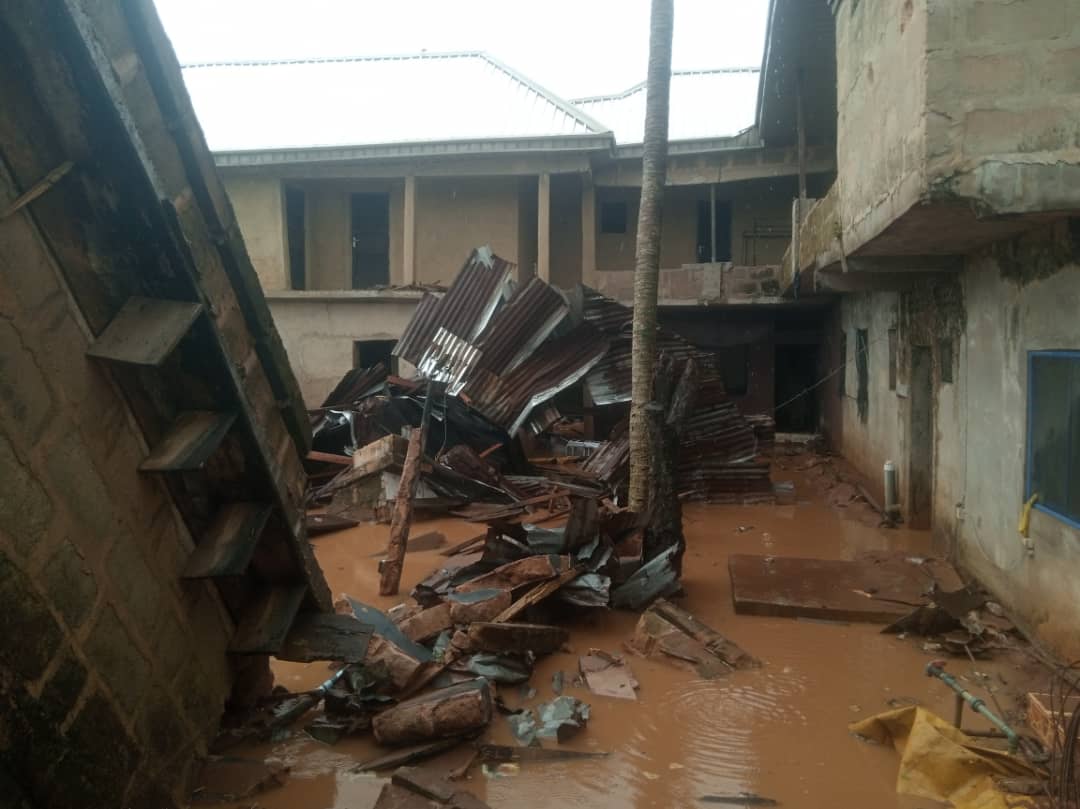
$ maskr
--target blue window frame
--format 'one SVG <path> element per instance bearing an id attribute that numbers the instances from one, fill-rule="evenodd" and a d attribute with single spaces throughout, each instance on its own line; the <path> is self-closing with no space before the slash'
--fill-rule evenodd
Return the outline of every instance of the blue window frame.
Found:
<path id="1" fill-rule="evenodd" d="M 1080 351 L 1032 351 L 1028 359 L 1028 413 L 1026 498 L 1038 493 L 1037 509 L 1051 514 L 1076 528 L 1080 528 Z"/>

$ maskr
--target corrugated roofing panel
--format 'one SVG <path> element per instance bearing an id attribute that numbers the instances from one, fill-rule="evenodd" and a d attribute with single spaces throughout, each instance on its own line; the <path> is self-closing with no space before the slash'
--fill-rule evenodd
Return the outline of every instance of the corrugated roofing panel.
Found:
<path id="1" fill-rule="evenodd" d="M 669 141 L 696 140 L 729 137 L 755 125 L 759 76 L 759 68 L 728 68 L 723 69 L 692 71 L 673 71 L 670 91 Z M 622 93 L 574 100 L 573 104 L 612 130 L 618 145 L 640 144 L 643 140 L 646 96 L 645 84 L 641 83 Z"/>
<path id="2" fill-rule="evenodd" d="M 585 135 L 602 130 L 589 116 L 481 52 L 400 56 L 196 64 L 182 70 L 198 118 L 212 152 L 222 152 L 493 139 Z"/>
<path id="3" fill-rule="evenodd" d="M 484 354 L 478 366 L 497 374 L 502 374 L 514 369 L 548 337 L 569 311 L 568 303 L 560 292 L 537 277 L 533 277 L 513 295 L 507 303 L 496 312 L 478 340 L 477 346 Z"/>

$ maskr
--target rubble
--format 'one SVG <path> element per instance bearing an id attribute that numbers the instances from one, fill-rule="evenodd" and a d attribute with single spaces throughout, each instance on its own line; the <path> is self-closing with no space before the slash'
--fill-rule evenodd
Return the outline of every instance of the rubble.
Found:
<path id="1" fill-rule="evenodd" d="M 392 746 L 466 735 L 484 728 L 491 720 L 493 708 L 491 688 L 486 679 L 480 678 L 430 692 L 401 703 L 376 715 L 372 726 L 375 738 L 380 744 Z"/>

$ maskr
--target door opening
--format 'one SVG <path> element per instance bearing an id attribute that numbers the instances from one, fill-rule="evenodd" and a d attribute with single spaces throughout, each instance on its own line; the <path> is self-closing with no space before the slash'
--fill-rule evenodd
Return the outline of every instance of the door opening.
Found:
<path id="1" fill-rule="evenodd" d="M 775 405 L 780 407 L 775 412 L 776 430 L 780 432 L 815 433 L 818 429 L 818 395 L 816 389 L 811 390 L 818 378 L 818 346 L 814 344 L 778 344 L 775 353 Z"/>
<path id="2" fill-rule="evenodd" d="M 351 198 L 351 228 L 352 262 L 351 283 L 354 290 L 389 284 L 389 193 L 352 193 Z"/>
<path id="3" fill-rule="evenodd" d="M 931 527 L 933 480 L 933 448 L 934 432 L 933 417 L 934 407 L 932 361 L 932 351 L 928 346 L 911 346 L 910 408 L 910 442 L 908 522 L 912 528 L 926 529 Z"/>
<path id="4" fill-rule="evenodd" d="M 697 208 L 697 226 L 696 253 L 698 262 L 727 262 L 732 260 L 732 207 L 730 202 L 716 201 L 715 206 L 715 221 L 710 224 L 710 211 L 713 207 L 710 200 L 699 200 Z M 713 242 L 715 234 L 715 246 Z"/>

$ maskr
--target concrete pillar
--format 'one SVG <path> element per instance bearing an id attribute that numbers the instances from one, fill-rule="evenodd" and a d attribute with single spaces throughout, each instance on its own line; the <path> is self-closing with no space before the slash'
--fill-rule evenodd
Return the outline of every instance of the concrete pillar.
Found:
<path id="1" fill-rule="evenodd" d="M 414 284 L 416 280 L 415 251 L 416 239 L 416 223 L 415 219 L 416 203 L 416 176 L 410 175 L 405 177 L 403 208 L 403 246 L 402 250 L 403 262 L 402 281 L 404 285 Z"/>
<path id="2" fill-rule="evenodd" d="M 582 282 L 588 285 L 595 285 L 596 261 L 596 196 L 591 173 L 582 173 L 582 180 L 581 222 L 582 230 L 581 240 L 582 250 L 581 270 L 582 274 Z"/>
<path id="3" fill-rule="evenodd" d="M 538 178 L 537 253 L 537 274 L 540 279 L 546 282 L 550 282 L 550 186 L 551 177 L 549 172 L 542 172 Z"/>

